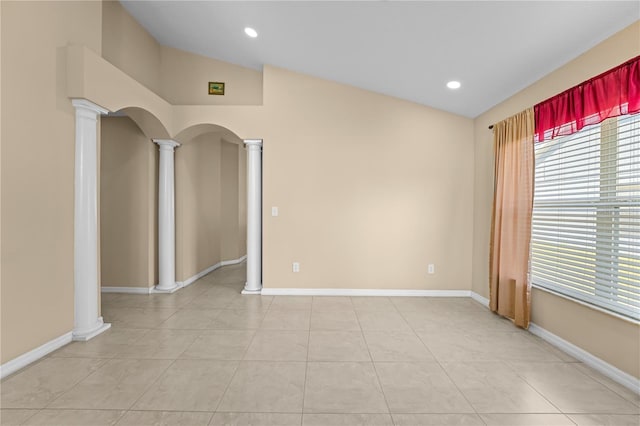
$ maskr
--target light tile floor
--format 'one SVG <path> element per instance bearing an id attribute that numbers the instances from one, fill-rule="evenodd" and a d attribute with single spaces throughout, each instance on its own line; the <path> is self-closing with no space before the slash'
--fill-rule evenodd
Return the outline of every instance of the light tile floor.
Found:
<path id="1" fill-rule="evenodd" d="M 102 294 L 102 313 L 113 329 L 90 341 L 70 343 L 39 362 L 3 380 L 1 387 L 1 425 L 301 425 L 308 426 L 351 425 L 640 425 L 640 397 L 472 301 L 466 298 L 308 297 L 241 296 L 240 291 L 244 282 L 244 265 L 224 267 L 172 295 Z"/>

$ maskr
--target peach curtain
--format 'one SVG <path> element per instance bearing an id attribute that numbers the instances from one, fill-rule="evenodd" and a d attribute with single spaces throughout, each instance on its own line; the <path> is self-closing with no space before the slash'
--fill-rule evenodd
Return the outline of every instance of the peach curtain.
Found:
<path id="1" fill-rule="evenodd" d="M 494 125 L 495 175 L 490 254 L 490 309 L 499 314 L 512 319 L 518 327 L 528 328 L 530 317 L 530 296 L 529 265 L 534 179 L 534 109 L 530 108 Z"/>

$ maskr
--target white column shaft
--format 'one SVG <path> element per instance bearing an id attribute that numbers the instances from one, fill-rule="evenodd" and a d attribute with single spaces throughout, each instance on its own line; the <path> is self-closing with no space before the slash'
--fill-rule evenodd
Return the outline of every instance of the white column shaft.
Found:
<path id="1" fill-rule="evenodd" d="M 98 314 L 99 309 L 98 266 L 97 187 L 97 166 L 98 158 L 97 154 L 98 116 L 109 111 L 83 99 L 75 99 L 71 101 L 75 109 L 75 195 L 74 218 L 74 325 L 73 336 L 74 340 L 87 340 L 109 328 L 111 324 L 104 324 L 102 318 Z"/>
<path id="2" fill-rule="evenodd" d="M 262 286 L 262 169 L 262 140 L 245 140 L 245 144 L 247 148 L 247 281 L 243 293 L 247 294 L 260 293 Z"/>
<path id="3" fill-rule="evenodd" d="M 174 149 L 180 144 L 171 140 L 167 140 L 153 139 L 160 149 L 159 166 L 158 222 L 159 282 L 156 287 L 156 291 L 169 292 L 175 291 L 178 287 L 176 283 L 175 270 L 175 184 L 174 161 Z"/>

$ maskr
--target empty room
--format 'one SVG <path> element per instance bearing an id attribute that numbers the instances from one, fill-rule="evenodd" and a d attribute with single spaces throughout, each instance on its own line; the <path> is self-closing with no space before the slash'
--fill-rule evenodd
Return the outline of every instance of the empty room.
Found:
<path id="1" fill-rule="evenodd" d="M 201 1 L 122 0 L 32 1 L 0 0 L 0 425 L 263 425 L 267 426 L 578 425 L 640 426 L 640 4 L 636 1 Z"/>

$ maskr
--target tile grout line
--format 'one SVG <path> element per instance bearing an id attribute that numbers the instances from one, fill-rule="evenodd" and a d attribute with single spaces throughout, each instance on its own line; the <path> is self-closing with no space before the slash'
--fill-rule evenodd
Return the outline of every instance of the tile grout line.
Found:
<path id="1" fill-rule="evenodd" d="M 357 320 L 360 328 L 360 332 L 365 343 L 365 346 L 369 355 L 374 372 L 376 376 L 376 379 L 386 405 L 387 411 L 393 425 L 396 425 L 396 421 L 393 417 L 387 396 L 385 392 L 378 372 L 370 350 L 369 345 L 364 334 L 364 331 L 358 315 L 358 312 L 354 309 Z"/>
<path id="2" fill-rule="evenodd" d="M 311 331 L 311 321 L 313 310 L 313 297 L 312 299 L 312 303 L 310 312 L 309 317 L 309 327 L 307 331 L 307 347 L 305 363 L 303 385 L 303 390 L 301 408 L 300 422 L 300 426 L 302 426 L 304 422 L 305 409 L 304 409 L 306 393 L 307 377 L 308 376 L 309 360 L 310 335 Z"/>
<path id="3" fill-rule="evenodd" d="M 252 330 L 254 331 L 249 343 L 245 349 L 242 355 L 238 361 L 235 369 L 230 379 L 227 384 L 223 393 L 217 405 L 210 421 L 210 424 L 215 414 L 219 412 L 218 410 L 224 399 L 228 391 L 230 386 L 234 379 L 242 363 L 248 352 L 248 351 L 252 344 L 259 329 L 260 328 Z M 261 325 L 264 320 L 264 316 L 259 324 Z"/>
<path id="4" fill-rule="evenodd" d="M 524 382 L 538 394 L 546 401 L 555 408 L 558 412 L 562 414 L 568 418 L 568 416 L 555 404 L 548 398 L 522 375 L 507 361 L 503 361 L 503 364 L 507 366 L 508 369 L 515 373 L 517 377 L 521 378 Z M 565 364 L 562 360 L 560 363 Z"/>
<path id="5" fill-rule="evenodd" d="M 454 385 L 456 389 L 465 400 L 472 409 L 475 415 L 482 423 L 487 424 L 475 407 L 453 379 L 451 377 L 438 358 L 434 354 L 434 359 L 436 363 L 444 373 L 452 384 Z M 413 327 L 410 326 L 419 339 L 427 349 L 431 353 L 426 343 L 418 334 Z M 463 414 L 462 412 L 458 414 Z"/>

